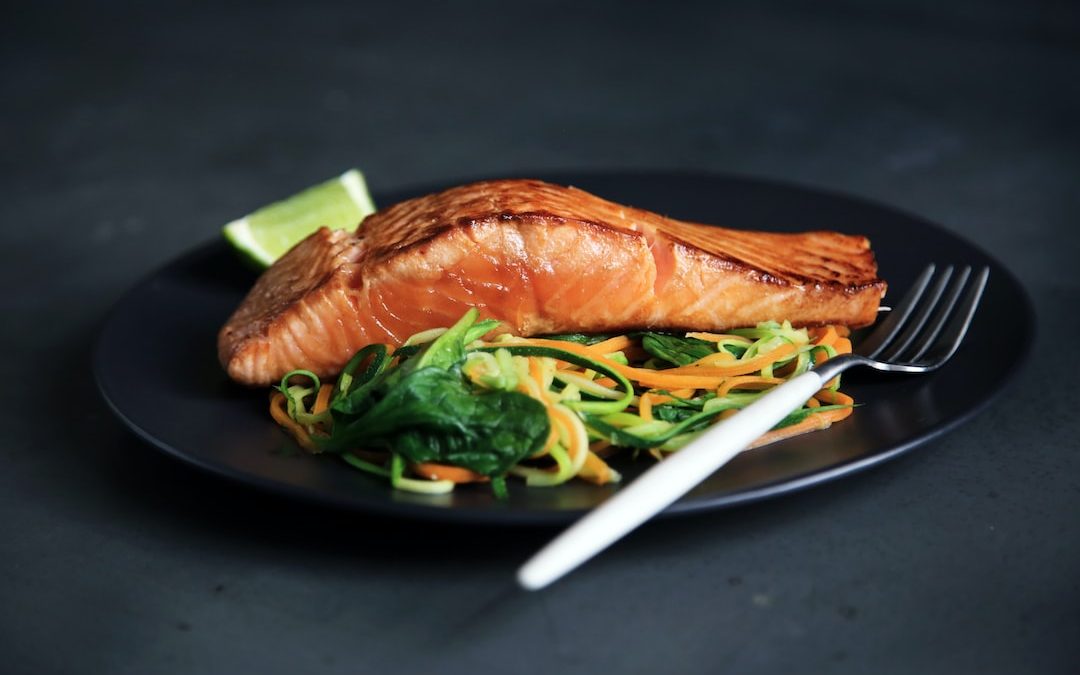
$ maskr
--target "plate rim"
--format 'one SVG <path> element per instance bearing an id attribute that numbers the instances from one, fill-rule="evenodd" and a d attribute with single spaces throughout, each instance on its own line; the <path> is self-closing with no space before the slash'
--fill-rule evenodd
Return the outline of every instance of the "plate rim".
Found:
<path id="1" fill-rule="evenodd" d="M 994 268 L 993 278 L 1004 274 L 1019 296 L 1025 315 L 1018 323 L 1025 327 L 1025 348 L 1006 368 L 994 390 L 963 412 L 927 428 L 918 436 L 870 456 L 861 456 L 820 470 L 711 499 L 677 500 L 654 518 L 670 518 L 740 506 L 801 491 L 876 467 L 937 439 L 972 420 L 999 399 L 1031 357 L 1031 346 L 1037 335 L 1036 309 L 1026 288 L 1008 267 L 971 240 L 914 212 L 850 193 L 779 179 L 744 174 L 686 170 L 567 170 L 514 173 L 563 182 L 567 177 L 617 179 L 624 177 L 639 179 L 658 176 L 752 184 L 857 203 L 868 208 L 887 211 L 945 234 L 986 258 Z M 139 439 L 172 458 L 214 476 L 267 493 L 339 509 L 376 513 L 380 515 L 453 524 L 496 526 L 534 525 L 541 526 L 565 525 L 588 512 L 590 508 L 513 510 L 495 505 L 482 508 L 440 506 L 370 497 L 362 493 L 348 498 L 255 474 L 188 454 L 153 435 L 122 411 L 108 391 L 104 351 L 110 325 L 126 304 L 156 278 L 174 268 L 181 268 L 193 261 L 228 249 L 227 242 L 214 237 L 183 251 L 143 275 L 115 300 L 100 322 L 93 347 L 91 367 L 96 388 L 114 416 Z M 468 177 L 452 182 L 424 182 L 375 193 L 396 199 L 406 195 L 419 194 L 489 178 Z"/>

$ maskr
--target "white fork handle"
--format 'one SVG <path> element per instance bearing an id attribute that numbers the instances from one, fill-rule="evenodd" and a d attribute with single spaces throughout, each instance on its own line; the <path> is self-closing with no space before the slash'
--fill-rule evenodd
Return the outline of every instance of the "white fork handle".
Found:
<path id="1" fill-rule="evenodd" d="M 546 586 L 577 567 L 668 506 L 733 458 L 792 411 L 801 406 L 823 386 L 822 377 L 810 370 L 777 387 L 732 417 L 709 428 L 695 441 L 670 455 L 564 531 L 536 554 L 518 570 L 518 583 L 527 590 L 536 590 Z"/>

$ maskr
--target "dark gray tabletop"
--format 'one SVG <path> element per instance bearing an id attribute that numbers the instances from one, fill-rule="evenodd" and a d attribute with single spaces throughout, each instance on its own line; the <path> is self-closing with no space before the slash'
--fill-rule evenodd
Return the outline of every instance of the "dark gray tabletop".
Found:
<path id="1" fill-rule="evenodd" d="M 396 672 L 611 673 L 793 672 L 958 673 L 1074 672 L 1080 660 L 1080 451 L 1073 342 L 1080 330 L 1080 207 L 1080 14 L 1069 4 L 835 3 L 743 3 L 721 6 L 563 3 L 438 5 L 286 4 L 199 12 L 154 3 L 23 7 L 0 26 L 0 160 L 4 277 L 0 347 L 6 356 L 0 422 L 0 646 L 5 672 L 214 673 Z M 464 177 L 563 169 L 673 169 L 733 172 L 784 179 L 880 200 L 926 216 L 983 247 L 1017 274 L 1034 300 L 1040 322 L 1032 359 L 1004 396 L 960 430 L 870 472 L 776 501 L 649 525 L 548 591 L 526 596 L 509 586 L 514 567 L 554 533 L 543 529 L 471 529 L 343 513 L 283 500 L 207 476 L 156 453 L 121 427 L 98 397 L 88 368 L 91 345 L 109 307 L 136 281 L 250 209 L 353 166 L 363 168 L 376 192 Z M 1002 350 L 1016 349 L 1002 325 Z"/>

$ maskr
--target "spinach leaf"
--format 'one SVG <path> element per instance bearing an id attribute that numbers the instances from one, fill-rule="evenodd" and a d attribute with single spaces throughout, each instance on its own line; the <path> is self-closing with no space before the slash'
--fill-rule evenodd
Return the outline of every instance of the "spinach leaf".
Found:
<path id="1" fill-rule="evenodd" d="M 434 367 L 446 370 L 464 359 L 465 355 L 466 338 L 476 322 L 479 312 L 475 308 L 471 308 L 454 325 L 428 345 L 422 347 L 418 354 L 409 353 L 409 358 L 387 375 L 386 383 L 392 389 L 412 373 L 426 367 Z M 400 352 L 416 345 L 409 345 L 397 350 Z"/>
<path id="2" fill-rule="evenodd" d="M 687 406 L 662 404 L 652 407 L 653 416 L 658 419 L 669 422 L 680 422 L 700 412 L 700 408 L 697 409 Z"/>
<path id="3" fill-rule="evenodd" d="M 549 433 L 548 417 L 543 404 L 522 393 L 498 391 L 474 393 L 457 366 L 449 369 L 430 365 L 412 371 L 383 392 L 383 396 L 360 416 L 352 419 L 336 419 L 331 437 L 323 442 L 326 450 L 339 451 L 354 447 L 386 448 L 414 462 L 432 461 L 465 467 L 488 476 L 503 475 L 517 462 L 541 448 Z"/>
<path id="4" fill-rule="evenodd" d="M 572 333 L 568 334 L 561 334 L 549 335 L 543 336 L 547 339 L 571 342 L 583 345 L 590 345 L 602 342 L 614 336 L 616 334 L 595 334 Z"/>
<path id="5" fill-rule="evenodd" d="M 686 366 L 706 356 L 716 353 L 715 344 L 700 339 L 680 337 L 668 334 L 647 332 L 642 334 L 642 347 L 653 356 L 676 366 Z"/>

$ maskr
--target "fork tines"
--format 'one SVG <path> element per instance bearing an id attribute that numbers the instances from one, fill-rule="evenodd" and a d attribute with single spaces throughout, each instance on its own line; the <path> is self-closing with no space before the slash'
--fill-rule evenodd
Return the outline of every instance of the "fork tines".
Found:
<path id="1" fill-rule="evenodd" d="M 951 357 L 962 341 L 981 298 L 989 275 L 989 267 L 983 267 L 973 275 L 971 266 L 964 266 L 957 271 L 954 266 L 947 266 L 938 274 L 934 264 L 929 264 L 901 301 L 860 349 L 867 357 L 890 363 L 922 366 L 930 368 L 939 366 Z"/>

